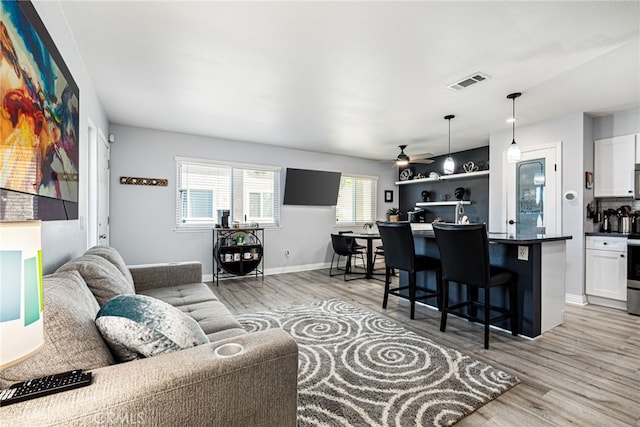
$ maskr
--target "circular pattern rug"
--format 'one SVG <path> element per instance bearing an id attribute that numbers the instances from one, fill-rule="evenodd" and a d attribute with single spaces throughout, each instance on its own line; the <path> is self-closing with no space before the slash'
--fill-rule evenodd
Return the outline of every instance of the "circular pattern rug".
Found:
<path id="1" fill-rule="evenodd" d="M 519 380 L 514 376 L 405 329 L 391 321 L 339 300 L 330 300 L 236 317 L 249 333 L 274 328 L 281 328 L 291 334 L 299 346 L 298 403 L 298 426 L 434 426 L 451 425 L 517 384 Z"/>

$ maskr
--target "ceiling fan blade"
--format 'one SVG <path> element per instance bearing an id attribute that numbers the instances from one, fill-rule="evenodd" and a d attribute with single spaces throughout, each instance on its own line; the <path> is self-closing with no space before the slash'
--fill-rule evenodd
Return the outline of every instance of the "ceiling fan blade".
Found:
<path id="1" fill-rule="evenodd" d="M 430 164 L 434 163 L 434 160 L 430 159 L 414 159 L 416 160 L 411 160 L 410 163 L 421 164 Z"/>
<path id="2" fill-rule="evenodd" d="M 421 159 L 434 157 L 434 154 L 432 153 L 422 153 L 424 154 L 412 155 L 409 157 L 412 159 Z"/>

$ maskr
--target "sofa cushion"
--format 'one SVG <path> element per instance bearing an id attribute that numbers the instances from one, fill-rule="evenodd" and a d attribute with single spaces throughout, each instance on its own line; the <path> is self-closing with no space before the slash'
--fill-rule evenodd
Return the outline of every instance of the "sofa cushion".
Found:
<path id="1" fill-rule="evenodd" d="M 123 294 L 131 294 L 135 293 L 133 285 L 129 283 L 118 269 L 110 262 L 100 256 L 90 254 L 86 254 L 66 263 L 57 270 L 58 272 L 67 271 L 78 271 L 101 306 L 115 296 Z"/>
<path id="2" fill-rule="evenodd" d="M 140 290 L 136 293 L 147 295 L 159 299 L 172 305 L 178 307 L 185 305 L 195 304 L 208 301 L 217 301 L 218 299 L 208 286 L 203 283 L 192 283 L 173 286 L 154 288 L 150 289 Z"/>
<path id="3" fill-rule="evenodd" d="M 99 309 L 98 303 L 77 271 L 69 271 L 43 276 L 44 308 L 44 345 L 36 354 L 22 362 L 0 372 L 0 389 L 6 388 L 12 383 L 76 369 L 90 370 L 115 363 L 111 354 L 94 323 L 95 316 Z"/>
<path id="4" fill-rule="evenodd" d="M 118 360 L 125 361 L 151 356 L 191 347 L 209 342 L 205 334 L 195 321 L 176 308 L 160 300 L 144 295 L 120 295 L 113 298 L 103 305 L 96 317 L 96 324 L 100 332 Z"/>
<path id="5" fill-rule="evenodd" d="M 115 248 L 108 246 L 95 246 L 86 251 L 86 254 L 96 255 L 104 258 L 110 262 L 122 273 L 125 278 L 130 284 L 133 288 L 134 284 L 132 275 L 124 260 L 120 254 Z"/>
<path id="6" fill-rule="evenodd" d="M 211 338 L 211 335 L 218 332 L 231 329 L 236 329 L 241 333 L 244 331 L 241 325 L 229 311 L 223 303 L 219 302 L 208 286 L 202 283 L 197 284 L 181 285 L 172 287 L 168 287 L 144 290 L 138 293 L 159 299 L 170 304 L 197 321 L 202 330 Z"/>

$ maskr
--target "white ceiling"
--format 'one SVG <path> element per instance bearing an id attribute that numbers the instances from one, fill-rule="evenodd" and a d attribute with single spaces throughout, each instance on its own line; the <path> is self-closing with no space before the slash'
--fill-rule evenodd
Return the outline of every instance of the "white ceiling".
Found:
<path id="1" fill-rule="evenodd" d="M 109 120 L 114 123 L 376 159 L 394 159 L 399 144 L 408 144 L 407 154 L 447 152 L 447 114 L 457 115 L 452 121 L 452 152 L 488 144 L 489 133 L 510 129 L 511 102 L 505 96 L 512 92 L 524 92 L 516 102 L 517 127 L 581 111 L 597 116 L 640 107 L 640 1 L 535 2 L 525 1 L 367 2 L 118 2 L 60 2 Z M 445 86 L 478 71 L 488 74 L 491 79 L 455 93 Z"/>

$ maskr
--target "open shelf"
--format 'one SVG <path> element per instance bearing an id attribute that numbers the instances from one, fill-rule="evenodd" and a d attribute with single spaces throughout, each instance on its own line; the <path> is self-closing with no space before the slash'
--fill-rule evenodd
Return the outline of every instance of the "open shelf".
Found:
<path id="1" fill-rule="evenodd" d="M 441 201 L 439 202 L 418 202 L 417 201 L 416 206 L 456 206 L 458 203 L 458 201 Z M 462 206 L 463 205 L 470 205 L 472 201 L 461 201 Z"/>
<path id="2" fill-rule="evenodd" d="M 404 181 L 399 181 L 395 182 L 396 185 L 415 184 L 419 183 L 432 182 L 444 180 L 451 180 L 469 178 L 482 176 L 489 175 L 490 170 L 484 170 L 480 171 L 466 173 L 463 173 L 447 175 L 443 175 L 437 178 L 425 178 L 415 179 Z"/>
<path id="3" fill-rule="evenodd" d="M 220 278 L 225 277 L 252 274 L 256 276 L 261 275 L 264 281 L 264 273 L 262 264 L 264 254 L 263 250 L 264 228 L 248 228 L 228 229 L 216 228 L 213 230 L 214 246 L 213 250 L 214 272 L 214 278 L 217 286 Z"/>

